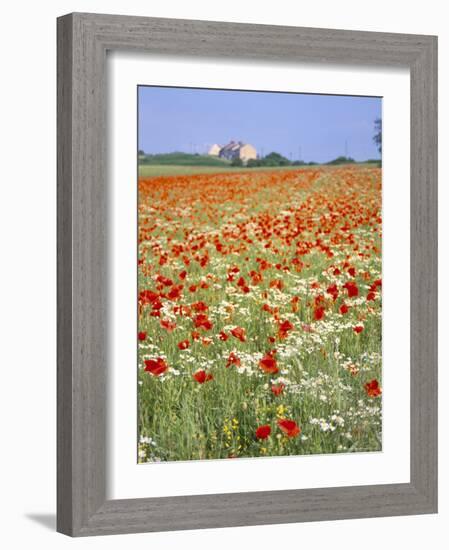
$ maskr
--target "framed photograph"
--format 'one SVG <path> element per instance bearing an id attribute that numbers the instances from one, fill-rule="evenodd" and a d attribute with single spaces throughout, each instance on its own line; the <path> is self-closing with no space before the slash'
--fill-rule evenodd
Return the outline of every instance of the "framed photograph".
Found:
<path id="1" fill-rule="evenodd" d="M 74 536 L 237 526 L 426 513 L 437 512 L 437 38 L 427 36 L 72 13 L 58 19 L 58 531 Z"/>

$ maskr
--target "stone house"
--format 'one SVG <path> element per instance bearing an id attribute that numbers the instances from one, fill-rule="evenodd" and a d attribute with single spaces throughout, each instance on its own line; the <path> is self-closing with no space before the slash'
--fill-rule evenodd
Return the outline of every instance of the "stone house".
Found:
<path id="1" fill-rule="evenodd" d="M 221 147 L 215 144 L 211 147 L 209 151 L 209 155 L 220 156 L 218 157 L 229 159 L 227 160 L 232 160 L 236 158 L 240 158 L 244 164 L 251 159 L 257 159 L 257 152 L 255 148 L 250 144 L 246 144 L 240 141 L 230 141 L 229 143 Z"/>

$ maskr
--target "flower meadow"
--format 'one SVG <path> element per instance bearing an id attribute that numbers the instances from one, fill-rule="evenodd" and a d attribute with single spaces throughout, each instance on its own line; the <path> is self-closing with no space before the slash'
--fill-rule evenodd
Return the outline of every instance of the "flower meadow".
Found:
<path id="1" fill-rule="evenodd" d="M 231 171 L 227 173 L 143 178 L 139 179 L 138 227 L 138 463 L 165 461 L 377 451 L 381 450 L 382 408 L 381 321 L 381 168 L 364 165 L 263 171 Z"/>

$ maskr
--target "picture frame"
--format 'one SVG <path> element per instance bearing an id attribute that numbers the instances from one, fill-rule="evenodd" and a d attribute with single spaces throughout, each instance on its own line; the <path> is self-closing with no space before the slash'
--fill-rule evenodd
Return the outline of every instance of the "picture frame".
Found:
<path id="1" fill-rule="evenodd" d="M 58 200 L 58 280 L 57 531 L 72 536 L 79 536 L 240 526 L 433 513 L 437 512 L 437 37 L 431 36 L 321 29 L 76 13 L 58 18 Z M 404 66 L 410 69 L 411 130 L 410 179 L 411 207 L 410 217 L 411 257 L 410 273 L 411 333 L 410 479 L 409 483 L 114 500 L 106 500 L 106 388 L 108 357 L 107 327 L 108 305 L 107 280 L 108 228 L 106 150 L 106 52 L 113 50 L 237 59 L 243 54 L 245 58 L 278 61 Z"/>

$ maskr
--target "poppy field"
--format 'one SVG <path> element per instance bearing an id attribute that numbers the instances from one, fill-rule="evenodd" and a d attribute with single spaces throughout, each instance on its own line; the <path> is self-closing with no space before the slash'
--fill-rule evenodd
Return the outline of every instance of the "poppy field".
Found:
<path id="1" fill-rule="evenodd" d="M 282 170 L 239 171 L 144 178 L 139 179 L 138 226 L 138 462 L 146 462 L 380 451 L 382 444 L 382 378 L 381 169 L 373 166 L 349 165 Z"/>

